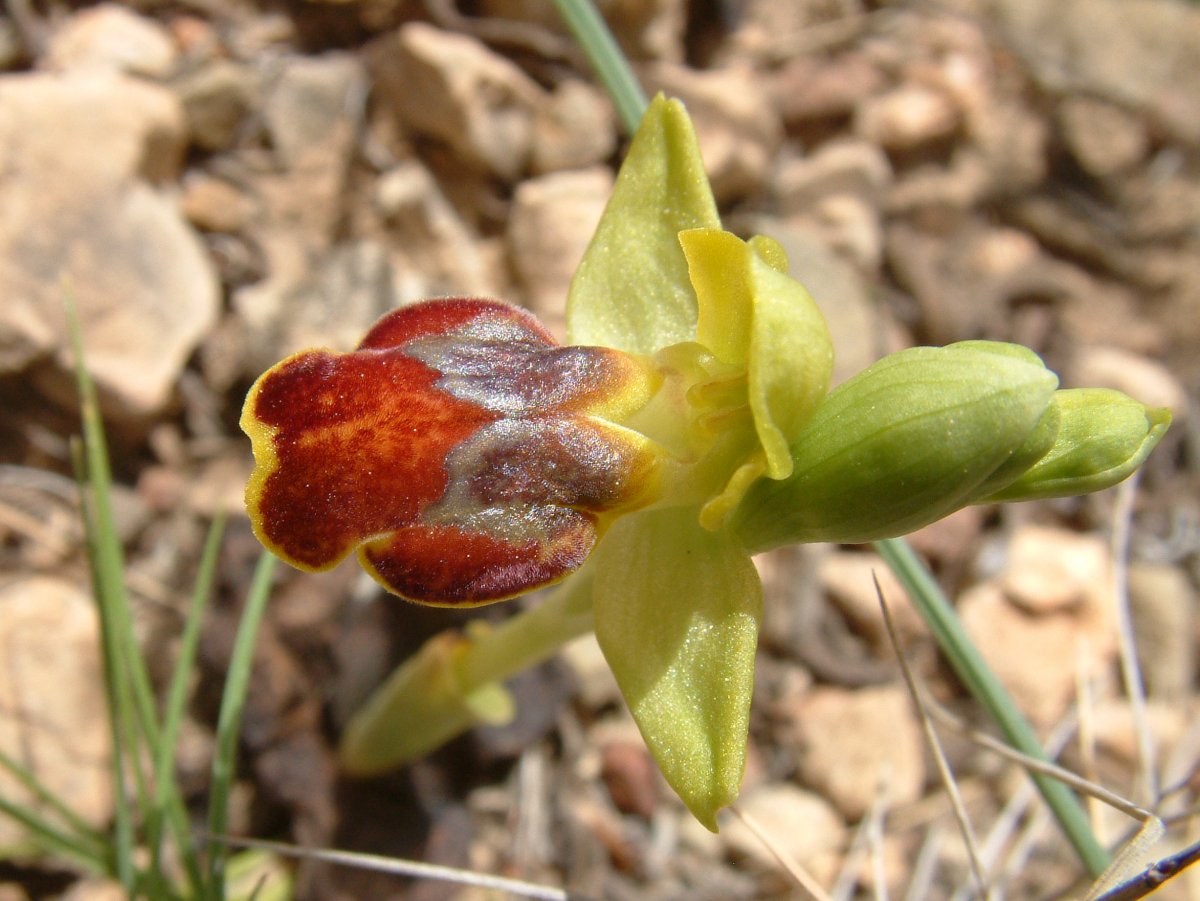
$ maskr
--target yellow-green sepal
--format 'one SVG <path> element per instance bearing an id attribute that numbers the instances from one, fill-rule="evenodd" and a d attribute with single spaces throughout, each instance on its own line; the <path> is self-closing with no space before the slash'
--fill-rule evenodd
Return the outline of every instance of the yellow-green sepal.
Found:
<path id="1" fill-rule="evenodd" d="M 827 541 L 857 543 L 905 534 L 936 520 L 973 501 L 976 491 L 1030 441 L 1050 404 L 1058 380 L 1035 356 L 969 344 L 941 348 L 921 347 L 890 355 L 838 387 L 823 401 L 791 448 L 795 470 L 785 481 L 758 480 L 735 512 L 732 526 L 753 553 L 795 542 Z"/>
<path id="2" fill-rule="evenodd" d="M 829 389 L 833 362 L 832 343 L 824 318 L 803 285 L 786 275 L 786 259 L 779 244 L 760 236 L 747 243 L 726 231 L 705 228 L 685 231 L 679 235 L 698 303 L 697 340 L 723 362 L 746 367 L 747 393 L 758 439 L 765 455 L 767 477 L 784 479 L 793 471 L 790 446 Z"/>
<path id="3" fill-rule="evenodd" d="M 597 550 L 593 606 L 597 638 L 646 743 L 666 779 L 701 824 L 716 832 L 716 812 L 735 800 L 743 777 L 758 630 L 762 612 L 762 587 L 751 559 L 727 531 L 709 532 L 697 527 L 695 507 L 677 507 L 635 513 L 615 523 Z"/>
<path id="4" fill-rule="evenodd" d="M 677 239 L 680 230 L 719 226 L 719 216 L 703 164 L 693 126 L 681 102 L 658 95 L 650 105 L 638 128 L 596 231 L 573 280 L 568 297 L 567 330 L 570 343 L 608 346 L 634 353 L 653 354 L 658 348 L 695 339 L 696 302 L 687 274 L 687 266 Z"/>
<path id="5" fill-rule="evenodd" d="M 981 498 L 980 503 L 1074 496 L 1102 489 L 1123 481 L 1140 466 L 1168 429 L 1172 417 L 1167 409 L 1149 409 L 1121 392 L 1109 389 L 1064 389 L 1056 392 L 1052 400 L 1060 420 L 1053 446 L 1021 475 L 1001 489 Z"/>

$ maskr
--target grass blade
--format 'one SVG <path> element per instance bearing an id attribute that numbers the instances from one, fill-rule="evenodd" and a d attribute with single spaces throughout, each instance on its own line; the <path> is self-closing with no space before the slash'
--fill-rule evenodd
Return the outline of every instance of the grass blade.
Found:
<path id="1" fill-rule="evenodd" d="M 114 524 L 111 500 L 111 472 L 96 390 L 86 366 L 78 319 L 69 294 L 66 301 L 68 330 L 73 352 L 80 404 L 83 439 L 82 452 L 75 455 L 77 475 L 80 479 L 82 517 L 94 592 L 98 603 L 104 674 L 112 748 L 112 766 L 115 804 L 114 831 L 115 876 L 127 891 L 132 891 L 134 883 L 134 833 L 132 817 L 127 802 L 126 766 L 127 756 L 136 771 L 137 748 L 130 746 L 126 725 L 132 721 L 123 660 L 125 643 L 119 634 L 123 626 L 128 629 L 128 601 L 123 578 L 124 560 Z"/>
<path id="2" fill-rule="evenodd" d="M 48 851 L 66 856 L 95 872 L 108 875 L 111 871 L 111 863 L 103 843 L 99 843 L 68 833 L 29 808 L 0 797 L 0 813 L 23 826 L 38 845 Z"/>
<path id="3" fill-rule="evenodd" d="M 75 835 L 82 842 L 90 842 L 101 848 L 107 838 L 104 834 L 87 823 L 51 791 L 43 785 L 34 773 L 0 749 L 0 768 L 5 770 L 40 803 L 50 809 Z"/>
<path id="4" fill-rule="evenodd" d="M 202 554 L 191 601 L 181 638 L 179 653 L 168 690 L 157 754 L 154 763 L 155 790 L 152 820 L 147 825 L 147 840 L 152 856 L 151 871 L 158 871 L 161 852 L 161 833 L 163 820 L 169 823 L 189 879 L 197 897 L 203 892 L 204 877 L 193 846 L 187 820 L 175 779 L 174 756 L 179 729 L 186 703 L 189 681 L 194 668 L 203 619 L 211 594 L 226 517 L 222 514 L 215 518 L 210 528 Z"/>
<path id="5" fill-rule="evenodd" d="M 255 641 L 268 599 L 276 557 L 264 551 L 256 567 L 239 625 L 227 674 L 218 721 L 210 797 L 208 859 L 211 897 L 224 898 L 225 845 L 218 840 L 224 835 L 228 818 L 228 801 L 235 768 L 241 722 L 252 666 Z"/>
<path id="6" fill-rule="evenodd" d="M 606 24 L 590 0 L 554 0 L 557 10 L 586 54 L 598 77 L 609 93 L 627 133 L 633 135 L 647 106 L 647 99 L 636 77 Z"/>

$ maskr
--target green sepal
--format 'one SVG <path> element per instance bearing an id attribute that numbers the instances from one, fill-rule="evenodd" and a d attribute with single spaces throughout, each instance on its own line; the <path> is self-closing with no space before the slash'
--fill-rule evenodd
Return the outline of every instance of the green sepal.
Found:
<path id="1" fill-rule="evenodd" d="M 1051 401 L 1058 380 L 1033 354 L 971 343 L 940 348 L 917 347 L 886 357 L 835 389 L 822 403 L 791 448 L 795 469 L 785 481 L 757 481 L 735 513 L 733 527 L 747 548 L 755 553 L 785 544 L 820 541 L 858 543 L 905 534 L 949 514 L 972 500 L 977 490 L 1029 442 Z"/>
<path id="2" fill-rule="evenodd" d="M 1053 403 L 1059 414 L 1060 422 L 1054 444 L 1034 465 L 1007 486 L 980 499 L 978 503 L 1074 496 L 1107 488 L 1124 480 L 1140 466 L 1168 429 L 1171 419 L 1170 410 L 1149 409 L 1121 392 L 1109 389 L 1066 389 L 1055 392 Z"/>
<path id="3" fill-rule="evenodd" d="M 701 824 L 716 832 L 716 811 L 736 800 L 744 770 L 758 628 L 762 612 L 761 584 L 752 561 L 727 531 L 709 532 L 696 527 L 696 507 L 680 507 L 636 513 L 616 522 L 596 552 L 594 611 L 597 638 L 648 747 L 666 779 Z"/>
<path id="4" fill-rule="evenodd" d="M 679 236 L 698 301 L 697 340 L 723 362 L 747 367 L 748 399 L 759 443 L 765 453 L 766 475 L 774 479 L 786 478 L 793 468 L 789 446 L 827 392 L 832 374 L 833 348 L 824 318 L 804 287 L 786 274 L 786 258 L 777 242 L 760 237 L 749 243 L 716 228 L 683 231 Z"/>
<path id="5" fill-rule="evenodd" d="M 634 138 L 596 231 L 571 284 L 566 314 L 569 343 L 608 346 L 635 353 L 652 354 L 662 347 L 695 339 L 696 301 L 688 279 L 687 266 L 676 235 L 689 228 L 719 227 L 719 218 L 692 124 L 681 102 L 658 95 L 650 105 Z"/>

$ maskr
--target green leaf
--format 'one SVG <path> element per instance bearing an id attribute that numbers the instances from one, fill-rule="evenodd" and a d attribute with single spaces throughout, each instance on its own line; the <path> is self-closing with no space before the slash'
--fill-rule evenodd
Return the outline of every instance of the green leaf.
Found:
<path id="1" fill-rule="evenodd" d="M 1030 355 L 993 351 L 972 344 L 914 348 L 888 356 L 838 387 L 823 402 L 791 449 L 796 469 L 783 481 L 760 480 L 752 487 L 735 514 L 733 527 L 753 553 L 794 542 L 825 541 L 856 543 L 904 534 L 942 517 L 972 501 L 974 492 L 1029 441 L 1051 402 L 1058 378 Z"/>
<path id="2" fill-rule="evenodd" d="M 646 511 L 618 520 L 597 550 L 594 610 L 597 638 L 645 740 L 666 779 L 701 823 L 716 832 L 716 812 L 736 798 L 743 777 L 756 645 L 762 606 L 761 582 L 748 555 L 735 544 L 727 531 L 707 532 L 699 527 L 694 506 Z"/>
<path id="3" fill-rule="evenodd" d="M 573 279 L 568 300 L 567 327 L 570 343 L 609 346 L 635 353 L 650 354 L 661 347 L 695 339 L 696 301 L 687 276 L 687 266 L 676 235 L 688 228 L 719 227 L 719 217 L 703 165 L 693 127 L 681 103 L 658 96 L 650 105 L 632 143 L 594 237 Z"/>
<path id="4" fill-rule="evenodd" d="M 1021 476 L 979 502 L 1012 501 L 1072 496 L 1102 489 L 1121 482 L 1141 465 L 1169 427 L 1171 415 L 1167 409 L 1149 409 L 1121 392 L 1108 389 L 1069 389 L 1056 392 L 1053 399 L 1059 413 L 1060 423 L 1054 445 Z"/>

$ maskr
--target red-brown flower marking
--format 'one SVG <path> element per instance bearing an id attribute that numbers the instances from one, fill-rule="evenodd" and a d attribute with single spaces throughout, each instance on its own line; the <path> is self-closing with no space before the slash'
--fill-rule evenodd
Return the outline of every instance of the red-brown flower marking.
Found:
<path id="1" fill-rule="evenodd" d="M 611 515 L 645 504 L 654 494 L 659 454 L 648 438 L 614 423 L 644 405 L 658 386 L 654 369 L 612 348 L 559 346 L 531 315 L 498 301 L 451 298 L 408 306 L 381 318 L 354 352 L 304 351 L 281 362 L 258 379 L 247 397 L 241 425 L 251 438 L 257 466 L 247 488 L 247 505 L 257 536 L 274 553 L 303 570 L 327 570 L 356 548 L 363 566 L 390 591 L 421 603 L 468 606 L 500 600 L 560 579 L 582 563 Z"/>

